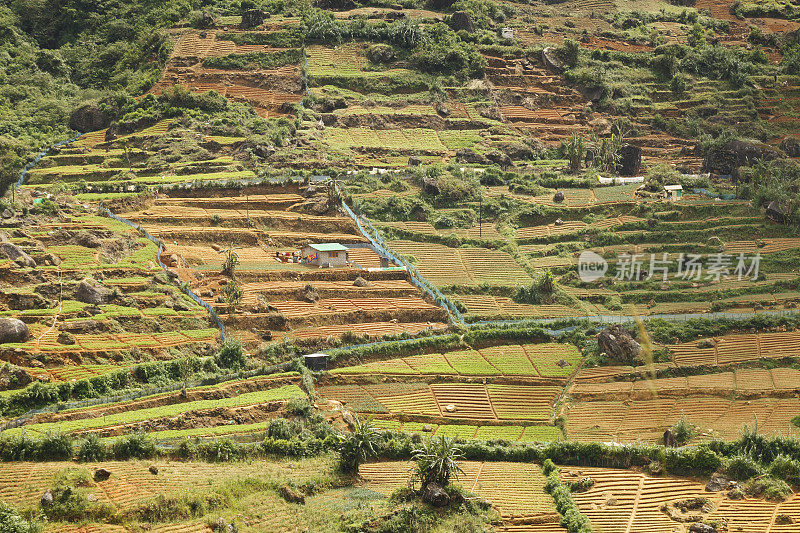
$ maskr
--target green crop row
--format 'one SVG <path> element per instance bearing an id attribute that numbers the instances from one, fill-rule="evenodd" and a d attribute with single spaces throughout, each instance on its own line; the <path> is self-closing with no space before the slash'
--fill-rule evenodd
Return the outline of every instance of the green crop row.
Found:
<path id="1" fill-rule="evenodd" d="M 100 417 L 49 423 L 34 424 L 10 430 L 6 433 L 13 434 L 24 430 L 37 433 L 58 432 L 69 433 L 79 431 L 85 431 L 105 427 L 130 424 L 154 419 L 174 417 L 187 412 L 204 409 L 231 407 L 237 407 L 273 401 L 304 397 L 305 393 L 296 385 L 287 385 L 279 388 L 247 393 L 233 397 L 211 400 L 201 400 L 118 413 Z"/>

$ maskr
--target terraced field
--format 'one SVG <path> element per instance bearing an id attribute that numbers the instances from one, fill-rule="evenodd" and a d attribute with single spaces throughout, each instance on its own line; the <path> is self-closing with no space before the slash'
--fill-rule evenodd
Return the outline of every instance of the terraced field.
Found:
<path id="1" fill-rule="evenodd" d="M 579 472 L 575 470 L 562 470 L 562 478 L 569 480 L 582 476 L 588 476 L 595 480 L 594 486 L 586 492 L 574 496 L 579 508 L 591 521 L 594 527 L 610 532 L 647 531 L 660 532 L 686 531 L 686 525 L 677 523 L 661 510 L 662 505 L 698 497 L 710 499 L 711 509 L 704 517 L 710 520 L 725 520 L 730 531 L 762 532 L 767 531 L 790 531 L 799 518 L 796 496 L 779 503 L 756 499 L 732 500 L 725 498 L 724 492 L 712 493 L 705 491 L 702 484 L 677 478 L 651 477 L 644 474 L 624 470 L 589 468 L 581 468 Z M 783 519 L 783 523 L 775 518 L 780 515 L 789 517 L 789 521 Z"/>
<path id="2" fill-rule="evenodd" d="M 431 354 L 417 355 L 396 359 L 383 360 L 361 365 L 336 369 L 332 373 L 349 374 L 395 374 L 418 375 L 505 376 L 522 376 L 552 378 L 567 377 L 573 373 L 581 359 L 575 345 L 551 343 L 536 344 L 495 346 L 474 350 L 468 350 Z"/>
<path id="3" fill-rule="evenodd" d="M 533 523 L 548 527 L 547 531 L 566 531 L 558 525 L 558 516 L 552 504 L 552 500 L 543 490 L 545 478 L 537 465 L 513 463 L 464 461 L 461 465 L 465 473 L 457 481 L 462 487 L 491 501 L 506 524 L 521 523 Z M 371 489 L 389 495 L 396 489 L 407 485 L 410 466 L 408 462 L 386 462 L 362 465 L 358 472 Z"/>

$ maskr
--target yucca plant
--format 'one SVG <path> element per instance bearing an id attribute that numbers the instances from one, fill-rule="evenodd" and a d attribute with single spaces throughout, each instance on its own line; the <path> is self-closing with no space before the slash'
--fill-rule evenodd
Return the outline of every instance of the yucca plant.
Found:
<path id="1" fill-rule="evenodd" d="M 569 167 L 570 171 L 576 172 L 580 170 L 585 157 L 587 148 L 583 137 L 576 133 L 573 133 L 570 137 L 562 142 L 562 149 L 565 156 L 569 162 Z"/>
<path id="2" fill-rule="evenodd" d="M 339 452 L 340 456 L 339 465 L 340 469 L 344 472 L 352 474 L 357 473 L 359 466 L 371 457 L 376 456 L 376 447 L 380 440 L 380 435 L 376 426 L 375 427 L 370 418 L 362 422 L 357 415 L 354 415 L 354 421 L 352 429 L 350 433 L 340 435 L 339 440 Z"/>
<path id="3" fill-rule="evenodd" d="M 450 482 L 451 478 L 458 479 L 458 475 L 463 472 L 458 463 L 464 456 L 460 449 L 455 445 L 455 439 L 442 436 L 433 436 L 423 441 L 420 446 L 412 451 L 412 459 L 416 464 L 411 478 L 412 485 L 416 482 L 420 482 L 420 487 L 424 488 L 428 483 L 434 482 L 444 487 Z"/>

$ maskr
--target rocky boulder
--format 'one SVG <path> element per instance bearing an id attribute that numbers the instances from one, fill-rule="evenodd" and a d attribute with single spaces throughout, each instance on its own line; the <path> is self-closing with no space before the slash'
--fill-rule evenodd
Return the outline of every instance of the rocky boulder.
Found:
<path id="1" fill-rule="evenodd" d="M 542 62 L 547 68 L 553 72 L 558 73 L 563 73 L 564 67 L 561 61 L 558 57 L 555 48 L 551 47 L 547 47 L 542 50 Z"/>
<path id="2" fill-rule="evenodd" d="M 633 176 L 639 174 L 641 166 L 641 149 L 640 147 L 628 144 L 623 146 L 620 150 L 620 158 L 618 166 L 618 171 L 621 176 Z"/>
<path id="3" fill-rule="evenodd" d="M 76 338 L 71 334 L 67 332 L 63 331 L 59 333 L 57 338 L 57 342 L 63 345 L 72 345 L 76 344 Z"/>
<path id="4" fill-rule="evenodd" d="M 469 33 L 475 33 L 475 28 L 471 16 L 467 11 L 456 11 L 451 15 L 450 24 L 451 28 L 455 31 L 463 30 Z"/>
<path id="5" fill-rule="evenodd" d="M 30 336 L 28 328 L 26 324 L 20 320 L 15 318 L 0 318 L 0 344 L 5 343 L 16 343 L 25 342 Z"/>
<path id="6" fill-rule="evenodd" d="M 73 239 L 74 243 L 81 246 L 89 248 L 96 248 L 101 247 L 102 243 L 99 238 L 95 235 L 88 231 L 81 231 L 76 234 Z"/>
<path id="7" fill-rule="evenodd" d="M 478 154 L 471 149 L 467 148 L 463 148 L 456 151 L 456 160 L 459 162 L 474 164 L 486 164 L 486 159 L 483 155 Z"/>
<path id="8" fill-rule="evenodd" d="M 369 287 L 371 284 L 361 276 L 359 276 L 354 280 L 353 285 L 356 287 L 362 287 L 360 288 Z"/>
<path id="9" fill-rule="evenodd" d="M 422 165 L 422 160 L 419 156 L 413 155 L 409 157 L 408 162 L 408 166 L 418 166 Z"/>
<path id="10" fill-rule="evenodd" d="M 9 242 L 2 242 L 0 245 L 0 252 L 20 266 L 34 268 L 36 267 L 36 261 L 17 245 Z"/>
<path id="11" fill-rule="evenodd" d="M 509 156 L 497 150 L 492 151 L 487 153 L 486 156 L 490 161 L 504 168 L 507 168 L 513 166 L 513 162 Z"/>
<path id="12" fill-rule="evenodd" d="M 664 432 L 662 439 L 664 446 L 669 447 L 677 447 L 677 440 L 673 430 L 671 428 L 667 428 Z"/>
<path id="13" fill-rule="evenodd" d="M 111 472 L 104 468 L 100 468 L 95 470 L 93 476 L 94 480 L 99 482 L 100 481 L 104 481 L 110 478 Z"/>
<path id="14" fill-rule="evenodd" d="M 730 483 L 730 479 L 718 473 L 711 474 L 711 476 L 705 487 L 705 490 L 711 492 L 719 492 L 723 491 L 727 489 Z"/>
<path id="15" fill-rule="evenodd" d="M 305 504 L 305 499 L 303 494 L 298 492 L 288 485 L 284 485 L 279 488 L 279 493 L 284 500 L 290 503 L 294 503 Z"/>
<path id="16" fill-rule="evenodd" d="M 391 46 L 386 44 L 374 44 L 367 49 L 366 54 L 367 59 L 373 63 L 378 64 L 392 62 L 396 57 L 395 49 Z"/>
<path id="17" fill-rule="evenodd" d="M 76 291 L 76 300 L 86 303 L 97 305 L 108 303 L 111 296 L 111 291 L 101 285 L 95 280 L 91 278 L 84 278 L 78 285 Z"/>
<path id="18" fill-rule="evenodd" d="M 533 159 L 534 155 L 534 151 L 530 147 L 523 143 L 519 142 L 503 142 L 496 145 L 501 151 L 507 155 L 513 160 L 520 160 Z"/>
<path id="19" fill-rule="evenodd" d="M 449 504 L 450 500 L 449 496 L 442 486 L 437 483 L 430 482 L 423 488 L 422 499 L 434 507 L 440 508 Z"/>
<path id="20" fill-rule="evenodd" d="M 779 146 L 782 151 L 789 157 L 800 157 L 800 140 L 793 136 L 788 136 L 782 140 Z"/>
<path id="21" fill-rule="evenodd" d="M 40 499 L 40 503 L 42 507 L 51 507 L 54 502 L 54 498 L 51 490 L 47 489 L 43 494 Z"/>
<path id="22" fill-rule="evenodd" d="M 770 161 L 781 158 L 783 154 L 774 148 L 762 143 L 735 140 L 709 150 L 703 162 L 701 171 L 722 175 L 731 175 L 734 179 L 738 179 L 738 168 L 742 166 L 749 166 L 762 159 Z"/>
<path id="23" fill-rule="evenodd" d="M 617 324 L 606 328 L 596 335 L 596 339 L 598 343 L 600 351 L 606 354 L 616 360 L 629 364 L 634 364 L 641 352 L 641 346 L 623 326 Z"/>
<path id="24" fill-rule="evenodd" d="M 557 191 L 554 195 L 553 200 L 554 202 L 559 203 L 563 202 L 565 200 L 565 196 L 563 192 L 561 191 Z"/>
<path id="25" fill-rule="evenodd" d="M 250 9 L 242 12 L 241 28 L 254 28 L 259 26 L 263 23 L 265 19 L 265 15 L 268 16 L 263 10 L 259 9 Z"/>
<path id="26" fill-rule="evenodd" d="M 426 176 L 422 180 L 422 188 L 424 193 L 434 196 L 439 195 L 440 191 L 436 178 Z"/>
<path id="27" fill-rule="evenodd" d="M 718 530 L 714 527 L 708 524 L 700 522 L 697 522 L 692 524 L 689 528 L 689 533 L 718 533 Z"/>
<path id="28" fill-rule="evenodd" d="M 24 369 L 15 365 L 9 364 L 0 365 L 0 390 L 10 390 L 25 387 L 33 381 L 33 377 Z"/>
<path id="29" fill-rule="evenodd" d="M 74 110 L 70 116 L 69 127 L 74 130 L 84 133 L 104 129 L 110 124 L 110 118 L 96 104 L 86 104 Z"/>

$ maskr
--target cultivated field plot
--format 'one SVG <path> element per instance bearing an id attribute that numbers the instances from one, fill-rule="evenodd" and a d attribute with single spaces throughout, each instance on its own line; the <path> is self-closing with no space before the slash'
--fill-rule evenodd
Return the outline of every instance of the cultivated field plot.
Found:
<path id="1" fill-rule="evenodd" d="M 505 240 L 504 236 L 498 232 L 496 225 L 494 223 L 484 222 L 480 226 L 476 225 L 470 228 L 458 228 L 438 229 L 427 222 L 403 221 L 405 222 L 380 222 L 373 224 L 379 229 L 384 227 L 396 229 L 421 235 L 435 235 L 442 236 L 453 235 L 473 239 L 498 240 Z"/>
<path id="2" fill-rule="evenodd" d="M 228 70 L 205 67 L 203 63 L 206 58 L 258 52 L 271 53 L 287 49 L 272 46 L 235 44 L 241 34 L 225 31 L 201 31 L 187 30 L 180 35 L 168 60 L 161 79 L 150 91 L 155 94 L 175 85 L 182 85 L 195 92 L 206 92 L 212 89 L 231 100 L 251 103 L 260 116 L 268 118 L 286 115 L 286 110 L 281 108 L 281 103 L 296 104 L 302 99 L 301 71 L 299 62 L 271 69 L 243 70 Z M 267 28 L 251 33 L 269 40 L 269 34 L 279 34 L 283 26 L 296 25 L 298 19 L 285 19 L 274 23 Z M 279 38 L 275 44 L 285 44 Z"/>
<path id="3" fill-rule="evenodd" d="M 36 463 L 26 462 L 4 463 L 0 475 L 0 500 L 16 506 L 32 506 L 38 503 L 42 493 L 53 486 L 55 475 L 70 470 L 87 471 L 90 477 L 95 468 L 105 468 L 113 473 L 108 480 L 94 483 L 94 493 L 100 501 L 108 502 L 118 509 L 126 510 L 148 501 L 158 494 L 171 495 L 185 494 L 193 490 L 209 490 L 223 485 L 227 480 L 239 478 L 259 479 L 265 481 L 277 478 L 296 480 L 301 483 L 325 472 L 330 467 L 327 458 L 317 458 L 291 461 L 277 460 L 257 460 L 246 463 L 208 463 L 141 461 L 137 460 L 79 464 L 68 462 L 50 462 Z M 208 531 L 205 529 L 191 529 L 192 523 L 173 524 L 174 531 Z M 116 531 L 103 525 L 101 529 L 89 529 L 77 531 Z M 151 474 L 148 469 L 153 464 L 158 465 L 158 475 Z M 58 525 L 56 531 L 71 531 Z"/>
<path id="4" fill-rule="evenodd" d="M 518 303 L 507 297 L 487 295 L 458 295 L 453 297 L 466 306 L 467 310 L 466 315 L 468 319 L 494 319 L 510 317 L 537 318 L 585 316 L 590 313 L 574 308 L 559 304 L 535 305 Z"/>
<path id="5" fill-rule="evenodd" d="M 436 244 L 401 240 L 389 242 L 389 247 L 406 258 L 413 257 L 413 261 L 424 277 L 434 284 L 442 286 L 451 285 L 478 285 L 484 283 L 495 286 L 517 286 L 529 284 L 532 278 L 510 255 L 504 252 L 482 248 L 460 248 L 456 249 Z"/>
<path id="6" fill-rule="evenodd" d="M 631 442 L 639 441 L 656 442 L 662 437 L 664 430 L 677 422 L 683 417 L 700 428 L 700 439 L 719 438 L 731 439 L 739 437 L 745 425 L 752 428 L 757 424 L 759 434 L 770 435 L 799 436 L 800 430 L 790 422 L 800 408 L 800 398 L 760 398 L 749 400 L 730 400 L 725 397 L 694 397 L 662 398 L 649 400 L 581 401 L 572 404 L 567 414 L 566 436 L 568 440 Z"/>
<path id="7" fill-rule="evenodd" d="M 385 336 L 391 336 L 406 333 L 415 335 L 423 331 L 439 331 L 447 328 L 448 324 L 441 322 L 410 322 L 374 321 L 373 322 L 309 327 L 299 327 L 290 331 L 273 331 L 274 340 L 292 339 L 301 340 L 337 338 L 346 333 L 350 333 L 375 339 Z"/>
<path id="8" fill-rule="evenodd" d="M 566 531 L 558 525 L 558 517 L 551 498 L 543 490 L 545 478 L 537 465 L 501 462 L 483 462 L 465 461 L 460 464 L 464 472 L 457 481 L 462 487 L 490 501 L 497 510 L 504 521 L 546 523 L 552 532 Z M 366 481 L 369 488 L 388 495 L 398 488 L 407 486 L 412 465 L 410 462 L 383 462 L 362 465 L 359 469 L 360 476 Z"/>
<path id="9" fill-rule="evenodd" d="M 79 434 L 89 432 L 100 432 L 104 435 L 119 435 L 127 428 L 137 427 L 143 424 L 150 425 L 155 420 L 163 424 L 170 419 L 198 411 L 225 408 L 238 408 L 305 397 L 305 393 L 295 384 L 275 388 L 244 393 L 224 398 L 187 401 L 159 405 L 158 399 L 153 399 L 149 402 L 141 402 L 135 405 L 142 408 L 109 413 L 89 418 L 80 418 L 81 412 L 77 410 L 74 414 L 77 418 L 58 420 L 60 421 L 27 424 L 22 427 L 7 430 L 7 434 L 19 434 L 23 432 L 42 434 L 49 432 L 58 432 Z M 116 410 L 114 404 L 110 404 L 106 411 Z M 146 407 L 151 404 L 158 406 Z"/>
<path id="10" fill-rule="evenodd" d="M 680 365 L 722 365 L 763 358 L 795 357 L 800 356 L 800 332 L 770 332 L 754 334 L 746 334 L 724 335 L 710 340 L 712 345 L 708 347 L 696 341 L 667 346 L 674 355 L 674 361 Z"/>
<path id="11" fill-rule="evenodd" d="M 417 415 L 464 420 L 513 420 L 548 423 L 551 419 L 552 407 L 562 388 L 555 386 L 502 385 L 470 383 L 446 383 L 399 382 L 395 383 L 350 385 L 321 385 L 317 392 L 325 399 L 341 401 L 347 408 L 363 413 L 381 413 Z"/>
<path id="12" fill-rule="evenodd" d="M 611 398 L 618 399 L 622 398 L 639 399 L 653 397 L 710 396 L 727 397 L 734 394 L 743 397 L 758 397 L 766 395 L 780 395 L 790 392 L 800 392 L 800 371 L 792 368 L 778 368 L 774 369 L 737 369 L 731 372 L 642 380 L 633 382 L 629 381 L 617 381 L 605 383 L 585 383 L 577 382 L 570 387 L 569 392 L 575 398 L 590 399 Z"/>
<path id="13" fill-rule="evenodd" d="M 563 433 L 555 426 L 539 425 L 483 425 L 479 426 L 462 424 L 427 424 L 419 422 L 404 422 L 388 419 L 374 419 L 373 423 L 378 427 L 385 430 L 400 431 L 425 435 L 437 435 L 451 437 L 456 437 L 466 440 L 472 439 L 477 440 L 503 440 L 519 442 L 549 442 L 563 440 Z"/>
<path id="14" fill-rule="evenodd" d="M 615 469 L 589 468 L 571 469 L 563 468 L 562 479 L 572 481 L 588 476 L 595 480 L 594 486 L 586 492 L 574 494 L 573 497 L 581 512 L 587 516 L 595 529 L 610 533 L 621 533 L 644 531 L 659 533 L 686 532 L 690 524 L 676 522 L 660 509 L 662 505 L 695 497 L 708 498 L 713 509 L 706 517 L 710 520 L 721 519 L 727 521 L 728 531 L 743 531 L 748 533 L 783 532 L 792 531 L 800 519 L 800 508 L 797 496 L 793 496 L 784 502 L 778 503 L 755 499 L 733 500 L 726 499 L 724 492 L 713 493 L 705 491 L 704 485 L 689 480 L 665 477 L 651 477 L 641 473 Z M 775 519 L 779 515 L 787 515 L 791 520 L 790 524 L 782 524 Z"/>
<path id="15" fill-rule="evenodd" d="M 569 344 L 543 343 L 537 344 L 494 346 L 487 348 L 417 355 L 368 363 L 360 365 L 335 369 L 332 373 L 349 374 L 419 374 L 475 376 L 480 375 L 492 376 L 496 375 L 515 376 L 546 377 L 550 378 L 567 377 L 573 373 L 580 361 L 580 356 L 576 346 Z"/>
<path id="16" fill-rule="evenodd" d="M 446 151 L 446 147 L 441 142 L 435 130 L 420 128 L 397 130 L 381 130 L 358 127 L 354 128 L 344 128 L 330 127 L 325 130 L 324 140 L 332 149 L 343 148 L 359 148 L 389 150 L 404 152 L 442 153 Z"/>

